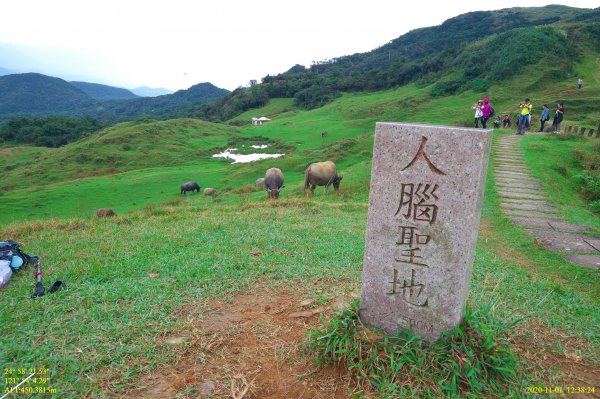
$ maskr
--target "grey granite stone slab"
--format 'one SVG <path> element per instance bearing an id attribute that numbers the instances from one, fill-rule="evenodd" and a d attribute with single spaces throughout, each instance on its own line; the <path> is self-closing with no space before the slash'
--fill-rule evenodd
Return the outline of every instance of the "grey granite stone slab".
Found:
<path id="1" fill-rule="evenodd" d="M 503 175 L 500 175 L 494 174 L 495 180 L 497 183 L 512 184 L 541 184 L 541 183 L 538 179 L 532 178 L 525 178 L 507 177 Z"/>
<path id="2" fill-rule="evenodd" d="M 523 158 L 523 154 L 515 149 L 503 148 L 497 148 L 493 153 L 493 158 L 500 157 L 519 158 Z"/>
<path id="3" fill-rule="evenodd" d="M 502 209 L 502 211 L 507 217 L 512 216 L 528 218 L 539 218 L 551 220 L 564 220 L 561 214 L 544 212 L 529 210 L 507 209 Z"/>
<path id="4" fill-rule="evenodd" d="M 504 153 L 499 153 L 493 154 L 493 158 L 494 162 L 506 162 L 504 163 L 520 162 L 522 163 L 526 161 L 522 155 L 515 155 Z"/>
<path id="5" fill-rule="evenodd" d="M 494 164 L 493 169 L 495 173 L 500 172 L 511 172 L 524 173 L 530 175 L 531 175 L 531 171 L 527 166 L 521 165 Z"/>
<path id="6" fill-rule="evenodd" d="M 498 188 L 519 189 L 543 189 L 544 187 L 543 185 L 539 183 L 525 182 L 505 181 L 501 180 L 496 180 L 496 184 Z"/>
<path id="7" fill-rule="evenodd" d="M 527 184 L 525 183 L 539 184 L 542 182 L 538 179 L 533 177 L 522 177 L 508 176 L 501 173 L 500 174 L 496 173 L 494 173 L 494 177 L 497 182 L 514 183 Z"/>
<path id="8" fill-rule="evenodd" d="M 528 168 L 523 166 L 513 165 L 502 164 L 498 165 L 495 165 L 494 169 L 495 171 L 508 172 L 518 172 L 522 173 L 531 174 L 531 170 Z"/>
<path id="9" fill-rule="evenodd" d="M 542 196 L 546 195 L 546 190 L 542 188 L 527 188 L 515 187 L 497 186 L 497 190 L 502 191 L 518 193 L 525 194 L 541 195 Z"/>
<path id="10" fill-rule="evenodd" d="M 512 178 L 517 178 L 522 179 L 524 178 L 529 179 L 534 178 L 528 173 L 526 173 L 515 171 L 497 170 L 496 168 L 495 173 L 496 176 L 500 176 Z"/>
<path id="11" fill-rule="evenodd" d="M 522 173 L 531 174 L 531 170 L 525 165 L 504 164 L 500 164 L 496 163 L 493 167 L 494 172 L 495 171 L 504 172 L 515 172 Z"/>
<path id="12" fill-rule="evenodd" d="M 506 167 L 521 168 L 530 170 L 529 169 L 529 168 L 525 162 L 517 161 L 512 161 L 498 160 L 493 163 L 494 167 Z"/>
<path id="13" fill-rule="evenodd" d="M 526 204 L 512 203 L 501 202 L 500 205 L 503 208 L 513 209 L 528 210 L 532 210 L 557 213 L 558 209 L 553 206 L 543 205 Z"/>
<path id="14" fill-rule="evenodd" d="M 600 255 L 585 255 L 565 254 L 561 255 L 569 261 L 577 265 L 594 269 L 600 269 Z"/>
<path id="15" fill-rule="evenodd" d="M 538 180 L 537 178 L 528 173 L 516 171 L 504 170 L 498 170 L 498 168 L 494 168 L 494 176 L 502 177 L 504 178 L 519 179 L 523 179 Z"/>
<path id="16" fill-rule="evenodd" d="M 592 237 L 569 233 L 543 230 L 526 230 L 528 234 L 534 237 L 546 247 L 553 250 L 583 253 L 592 253 L 596 252 L 600 254 L 600 250 L 596 249 L 600 247 L 600 237 Z"/>
<path id="17" fill-rule="evenodd" d="M 507 218 L 517 225 L 525 227 L 532 228 L 544 229 L 554 231 L 554 230 L 549 223 L 549 219 L 526 218 L 510 216 Z"/>
<path id="18" fill-rule="evenodd" d="M 495 168 L 493 169 L 495 177 L 496 176 L 500 176 L 505 177 L 504 173 L 505 174 L 507 172 L 516 172 L 526 174 L 524 175 L 529 176 L 529 178 L 533 178 L 529 173 L 529 171 L 527 170 L 520 170 L 514 169 L 510 170 L 503 168 Z"/>
<path id="19" fill-rule="evenodd" d="M 502 197 L 502 202 L 510 204 L 525 204 L 542 205 L 553 206 L 552 202 L 548 202 L 546 198 L 537 199 L 525 198 L 520 198 Z"/>
<path id="20" fill-rule="evenodd" d="M 525 169 L 529 170 L 528 166 L 523 162 L 517 161 L 510 161 L 500 160 L 492 164 L 495 169 L 504 168 L 512 169 L 516 168 L 521 169 Z"/>
<path id="21" fill-rule="evenodd" d="M 518 225 L 526 227 L 543 229 L 553 231 L 579 233 L 588 231 L 592 230 L 588 226 L 584 226 L 572 224 L 567 222 L 548 219 L 534 218 L 527 218 L 510 216 L 509 219 Z"/>
<path id="22" fill-rule="evenodd" d="M 542 188 L 543 186 L 539 180 L 535 179 L 522 179 L 508 178 L 501 176 L 497 176 L 495 179 L 497 185 L 504 186 L 515 187 Z"/>
<path id="23" fill-rule="evenodd" d="M 494 172 L 494 177 L 498 180 L 502 180 L 520 182 L 534 182 L 539 184 L 540 180 L 534 177 L 530 176 L 521 176 L 521 177 L 513 175 L 508 175 L 502 172 L 498 173 Z"/>
<path id="24" fill-rule="evenodd" d="M 519 199 L 545 200 L 548 198 L 544 195 L 535 194 L 518 192 L 502 190 L 497 190 L 499 195 L 504 198 Z"/>
<path id="25" fill-rule="evenodd" d="M 493 167 L 494 175 L 496 176 L 500 175 L 505 176 L 506 173 L 520 173 L 527 177 L 531 178 L 535 178 L 531 175 L 531 171 L 527 169 L 521 168 L 513 168 L 499 167 L 495 167 L 494 169 Z"/>
<path id="26" fill-rule="evenodd" d="M 512 160 L 507 160 L 501 157 L 499 158 L 494 158 L 493 165 L 496 166 L 501 165 L 505 166 L 509 166 L 528 167 L 523 159 Z"/>
<path id="27" fill-rule="evenodd" d="M 436 339 L 444 332 L 459 324 L 463 318 L 468 295 L 491 141 L 491 130 L 394 123 L 377 123 L 374 145 L 360 310 L 360 316 L 363 322 L 383 328 L 388 333 L 395 333 L 400 328 L 406 328 L 427 339 Z"/>

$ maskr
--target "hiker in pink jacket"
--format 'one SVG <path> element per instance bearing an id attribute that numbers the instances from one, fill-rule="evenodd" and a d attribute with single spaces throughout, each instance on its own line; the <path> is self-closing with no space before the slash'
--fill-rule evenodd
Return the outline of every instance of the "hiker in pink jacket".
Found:
<path id="1" fill-rule="evenodd" d="M 486 96 L 483 100 L 484 106 L 483 104 L 482 111 L 482 119 L 481 117 L 482 128 L 486 129 L 486 123 L 490 116 L 490 109 L 489 100 Z"/>

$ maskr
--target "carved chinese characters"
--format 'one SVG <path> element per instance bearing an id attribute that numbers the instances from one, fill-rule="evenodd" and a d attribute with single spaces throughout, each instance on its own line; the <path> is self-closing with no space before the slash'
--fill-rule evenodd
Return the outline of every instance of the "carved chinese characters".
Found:
<path id="1" fill-rule="evenodd" d="M 429 339 L 434 339 L 460 322 L 463 318 L 472 268 L 492 132 L 487 130 L 390 123 L 377 123 L 374 149 L 360 314 L 362 321 L 385 329 L 387 333 L 394 334 L 400 326 Z"/>

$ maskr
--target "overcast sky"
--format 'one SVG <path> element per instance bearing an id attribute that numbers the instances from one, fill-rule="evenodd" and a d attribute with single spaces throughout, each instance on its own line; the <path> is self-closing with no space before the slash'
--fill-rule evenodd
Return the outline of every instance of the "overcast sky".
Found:
<path id="1" fill-rule="evenodd" d="M 130 88 L 140 86 L 161 87 L 173 90 L 185 89 L 200 82 L 208 82 L 230 90 L 248 84 L 249 80 L 283 72 L 296 64 L 308 66 L 315 61 L 372 50 L 413 29 L 441 24 L 444 20 L 467 12 L 523 6 L 523 1 L 503 0 L 481 2 L 458 0 L 417 1 L 403 2 L 396 0 L 309 0 L 296 1 L 276 0 L 148 0 L 142 1 L 120 0 L 6 0 L 0 9 L 0 67 L 24 72 L 35 71 L 72 80 L 82 80 Z M 569 0 L 569 7 L 594 8 L 599 6 L 598 0 Z M 549 1 L 528 0 L 527 6 L 545 6 Z"/>

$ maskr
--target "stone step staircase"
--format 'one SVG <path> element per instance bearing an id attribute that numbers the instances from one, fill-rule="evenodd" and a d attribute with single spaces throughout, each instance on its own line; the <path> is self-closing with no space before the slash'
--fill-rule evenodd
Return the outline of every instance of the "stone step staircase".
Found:
<path id="1" fill-rule="evenodd" d="M 520 136 L 512 135 L 507 135 L 499 138 L 493 148 L 493 171 L 497 191 L 501 200 L 500 205 L 505 216 L 515 224 L 524 227 L 526 232 L 540 243 L 550 250 L 557 251 L 567 260 L 577 265 L 591 268 L 600 269 L 600 237 L 590 233 L 591 229 L 586 226 L 575 225 L 565 221 L 560 212 L 547 197 L 543 184 L 533 176 L 524 161 L 523 155 L 518 147 Z"/>

